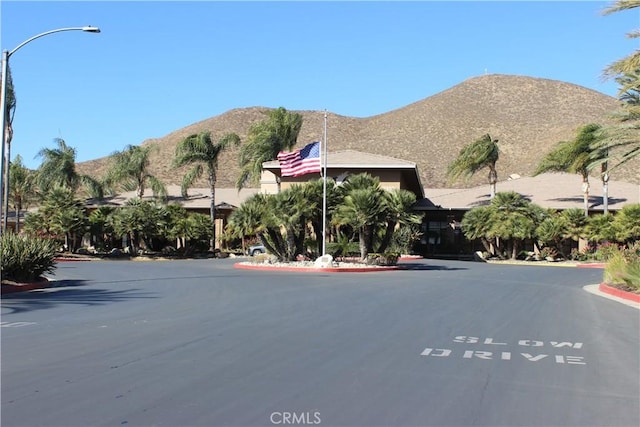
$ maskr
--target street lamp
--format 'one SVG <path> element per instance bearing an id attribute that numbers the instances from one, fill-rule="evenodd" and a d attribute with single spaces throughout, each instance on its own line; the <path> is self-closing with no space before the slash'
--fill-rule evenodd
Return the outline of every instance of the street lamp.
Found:
<path id="1" fill-rule="evenodd" d="M 0 176 L 0 199 L 2 202 L 0 205 L 0 218 L 3 218 L 2 226 L 0 232 L 7 231 L 8 219 L 9 189 L 10 144 L 6 138 L 7 114 L 6 107 L 7 75 L 9 58 L 17 51 L 25 45 L 38 38 L 51 34 L 66 31 L 81 31 L 93 33 L 99 33 L 100 29 L 96 27 L 88 26 L 82 27 L 71 27 L 55 29 L 38 34 L 28 39 L 21 43 L 11 51 L 3 50 L 2 55 L 2 61 L 0 103 L 0 117 L 1 125 L 0 132 L 2 147 L 2 155 L 1 162 L 2 172 Z"/>

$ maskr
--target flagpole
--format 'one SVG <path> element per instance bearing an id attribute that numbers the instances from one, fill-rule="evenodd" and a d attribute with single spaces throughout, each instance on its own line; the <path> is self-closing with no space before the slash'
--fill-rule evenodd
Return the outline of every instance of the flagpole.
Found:
<path id="1" fill-rule="evenodd" d="M 322 244 L 322 256 L 326 255 L 326 223 L 327 197 L 326 193 L 327 187 L 327 136 L 327 112 L 325 108 L 324 117 L 324 128 L 323 143 L 324 149 L 323 182 L 323 208 L 322 217 L 323 215 L 322 236 L 323 241 Z"/>

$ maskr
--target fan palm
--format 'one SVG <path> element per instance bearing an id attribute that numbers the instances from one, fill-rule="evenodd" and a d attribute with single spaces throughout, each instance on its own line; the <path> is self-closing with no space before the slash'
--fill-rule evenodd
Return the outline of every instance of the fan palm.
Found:
<path id="1" fill-rule="evenodd" d="M 306 193 L 305 198 L 314 208 L 309 218 L 317 241 L 317 250 L 318 254 L 322 254 L 323 242 L 323 202 L 324 184 L 322 179 L 317 179 L 306 183 L 304 188 Z M 328 178 L 326 189 L 326 222 L 330 225 L 333 213 L 341 197 L 333 179 Z"/>
<path id="2" fill-rule="evenodd" d="M 236 185 L 239 190 L 251 182 L 255 183 L 259 178 L 262 171 L 262 163 L 276 159 L 279 151 L 290 151 L 296 144 L 299 133 L 302 126 L 303 118 L 301 114 L 287 111 L 284 107 L 268 111 L 266 120 L 253 124 L 249 129 L 246 144 L 241 147 L 239 155 L 239 162 L 241 170 Z"/>
<path id="3" fill-rule="evenodd" d="M 209 187 L 211 231 L 210 251 L 214 251 L 216 242 L 215 217 L 215 188 L 217 179 L 216 174 L 218 166 L 218 160 L 221 153 L 228 147 L 232 145 L 237 145 L 241 142 L 239 136 L 233 133 L 229 133 L 225 135 L 216 143 L 212 140 L 210 132 L 203 132 L 189 136 L 177 144 L 174 161 L 174 166 L 179 167 L 185 165 L 195 165 L 190 171 L 185 174 L 182 181 L 181 191 L 184 198 L 188 197 L 188 188 L 199 178 L 206 172 Z"/>
<path id="4" fill-rule="evenodd" d="M 231 234 L 242 239 L 243 253 L 246 253 L 245 248 L 245 237 L 254 235 L 258 237 L 267 249 L 271 250 L 270 245 L 264 236 L 266 229 L 266 224 L 263 220 L 266 214 L 265 206 L 267 196 L 261 193 L 257 193 L 246 200 L 236 209 L 229 216 L 227 226 Z"/>
<path id="5" fill-rule="evenodd" d="M 498 140 L 492 138 L 489 134 L 485 134 L 484 136 L 474 142 L 463 147 L 458 156 L 454 161 L 449 164 L 447 174 L 451 179 L 456 179 L 462 176 L 466 178 L 470 177 L 480 170 L 489 168 L 488 181 L 489 179 L 491 199 L 495 196 L 496 190 L 496 185 L 498 177 L 496 168 L 496 164 L 499 158 Z"/>
<path id="6" fill-rule="evenodd" d="M 492 211 L 489 206 L 480 206 L 467 211 L 464 215 L 461 222 L 462 230 L 466 238 L 470 240 L 480 239 L 486 251 L 491 255 L 495 255 L 494 247 L 492 247 L 492 242 L 493 237 L 490 232 L 492 224 L 491 225 Z"/>
<path id="7" fill-rule="evenodd" d="M 532 206 L 531 202 L 518 193 L 510 191 L 497 193 L 490 206 L 492 213 L 490 221 L 491 227 L 489 234 L 496 238 L 507 241 L 511 246 L 511 258 L 516 259 L 518 251 L 518 243 L 525 239 L 533 237 L 538 226 L 542 216 L 537 208 Z"/>
<path id="8" fill-rule="evenodd" d="M 407 190 L 399 189 L 384 192 L 384 198 L 386 227 L 385 232 L 377 252 L 384 253 L 391 242 L 391 241 L 397 226 L 406 226 L 412 224 L 417 224 L 421 223 L 421 217 L 410 210 L 417 200 L 415 194 Z"/>
<path id="9" fill-rule="evenodd" d="M 64 235 L 64 240 L 65 248 L 72 251 L 76 240 L 75 238 L 77 234 L 83 232 L 87 221 L 87 217 L 82 202 L 75 197 L 74 191 L 70 188 L 63 186 L 53 186 L 46 194 L 38 212 L 42 215 L 43 222 L 41 230 L 60 235 Z"/>
<path id="10" fill-rule="evenodd" d="M 338 206 L 334 216 L 334 222 L 338 225 L 348 225 L 358 232 L 361 260 L 366 261 L 368 254 L 373 250 L 373 240 L 375 233 L 375 228 L 381 221 L 381 217 L 384 212 L 383 191 L 378 187 L 368 187 L 366 188 L 354 188 L 347 192 L 343 200 L 342 204 Z"/>

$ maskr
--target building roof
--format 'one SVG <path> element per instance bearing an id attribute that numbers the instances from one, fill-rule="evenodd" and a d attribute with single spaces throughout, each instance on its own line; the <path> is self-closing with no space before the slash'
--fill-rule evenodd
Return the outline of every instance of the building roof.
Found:
<path id="1" fill-rule="evenodd" d="M 334 169 L 352 169 L 365 171 L 372 170 L 396 170 L 400 172 L 407 186 L 407 189 L 415 193 L 419 198 L 424 196 L 420 175 L 416 163 L 403 160 L 392 157 L 351 150 L 338 150 L 340 151 L 328 152 L 326 166 L 328 170 Z M 276 175 L 280 175 L 280 164 L 278 160 L 274 160 L 263 163 L 263 170 L 270 171 Z M 324 153 L 321 152 L 320 159 L 322 165 L 324 161 Z"/>
<path id="2" fill-rule="evenodd" d="M 391 157 L 352 150 L 341 150 L 339 151 L 329 152 L 327 156 L 327 168 L 347 168 L 370 169 L 417 169 L 416 163 L 411 162 Z M 280 170 L 280 165 L 278 160 L 275 160 L 263 163 L 263 169 L 268 170 Z M 320 160 L 324 162 L 324 153 L 321 153 Z"/>
<path id="3" fill-rule="evenodd" d="M 496 191 L 515 191 L 544 208 L 563 209 L 583 207 L 582 183 L 580 175 L 561 173 L 547 173 L 534 177 L 516 177 L 498 182 Z M 466 189 L 456 188 L 424 188 L 425 197 L 416 203 L 416 210 L 435 210 L 440 209 L 467 210 L 477 206 L 488 205 L 490 201 L 489 184 Z M 609 209 L 616 210 L 627 204 L 640 203 L 640 186 L 626 182 L 609 180 Z M 169 194 L 168 202 L 179 203 L 188 209 L 209 209 L 209 188 L 193 188 L 189 190 L 189 196 L 186 200 L 181 197 L 179 185 L 166 186 Z M 234 188 L 216 188 L 216 207 L 223 209 L 232 209 L 241 205 L 243 201 L 261 190 L 254 188 L 246 188 L 239 191 Z M 130 199 L 136 197 L 135 190 L 106 197 L 102 200 L 91 199 L 87 201 L 87 207 L 92 208 L 103 206 L 122 206 Z M 602 186 L 600 181 L 590 179 L 590 210 L 602 211 Z M 151 193 L 149 190 L 143 199 L 152 199 Z"/>
<path id="4" fill-rule="evenodd" d="M 188 209 L 207 209 L 210 207 L 209 196 L 210 189 L 206 188 L 190 188 L 188 191 L 188 198 L 186 199 L 181 196 L 181 187 L 176 185 L 170 185 L 166 187 L 168 195 L 167 203 L 179 203 L 184 207 Z M 234 188 L 216 188 L 215 195 L 216 207 L 223 209 L 232 209 L 239 206 L 245 199 L 261 190 L 250 188 L 244 188 L 239 191 Z M 111 196 L 106 196 L 103 200 L 92 199 L 88 200 L 86 206 L 89 208 L 96 208 L 102 206 L 123 206 L 128 200 L 136 197 L 136 191 L 130 191 Z M 149 200 L 153 198 L 150 189 L 142 199 Z"/>
<path id="5" fill-rule="evenodd" d="M 496 192 L 515 191 L 541 207 L 555 209 L 583 208 L 582 179 L 578 174 L 556 173 L 547 173 L 532 177 L 522 177 L 514 176 L 507 180 L 498 182 L 496 186 Z M 456 210 L 467 210 L 477 206 L 488 205 L 490 200 L 489 184 L 466 189 L 444 188 L 425 188 L 426 197 L 415 206 L 419 210 L 449 209 Z M 640 203 L 640 186 L 626 182 L 610 180 L 608 185 L 609 203 L 609 209 L 616 210 L 627 204 Z M 590 183 L 589 210 L 602 211 L 603 207 L 602 185 L 601 181 L 591 178 Z"/>

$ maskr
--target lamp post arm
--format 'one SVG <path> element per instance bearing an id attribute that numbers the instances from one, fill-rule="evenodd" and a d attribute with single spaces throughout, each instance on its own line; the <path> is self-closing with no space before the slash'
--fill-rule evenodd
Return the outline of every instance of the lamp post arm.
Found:
<path id="1" fill-rule="evenodd" d="M 70 31 L 81 31 L 95 33 L 99 33 L 100 29 L 96 27 L 88 26 L 82 27 L 70 27 L 55 29 L 38 34 L 22 42 L 11 51 L 3 50 L 2 55 L 1 87 L 0 104 L 0 144 L 2 144 L 2 155 L 0 159 L 1 166 L 0 179 L 0 215 L 1 221 L 0 234 L 4 233 L 7 229 L 8 219 L 8 203 L 9 181 L 10 147 L 6 139 L 7 116 L 6 107 L 7 76 L 8 62 L 10 56 L 27 44 L 34 40 L 47 35 L 59 32 Z"/>
<path id="2" fill-rule="evenodd" d="M 7 59 L 18 50 L 25 45 L 29 43 L 34 40 L 47 35 L 59 32 L 70 31 L 79 31 L 92 32 L 96 33 L 100 32 L 100 29 L 96 27 L 86 26 L 84 27 L 73 27 L 61 28 L 48 31 L 38 34 L 24 41 L 17 46 L 12 50 L 8 52 Z"/>

